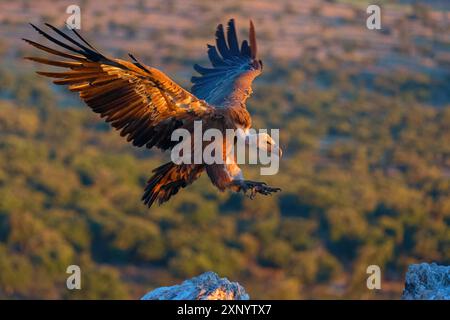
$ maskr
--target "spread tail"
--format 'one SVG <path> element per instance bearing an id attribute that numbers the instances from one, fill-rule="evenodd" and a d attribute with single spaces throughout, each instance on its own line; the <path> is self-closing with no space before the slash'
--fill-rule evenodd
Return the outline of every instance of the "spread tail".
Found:
<path id="1" fill-rule="evenodd" d="M 150 208 L 157 199 L 159 204 L 166 202 L 182 188 L 183 188 L 195 181 L 201 174 L 204 168 L 202 165 L 196 165 L 192 164 L 188 165 L 185 164 L 177 165 L 172 162 L 169 162 L 153 170 L 154 174 L 148 181 L 141 201 Z"/>

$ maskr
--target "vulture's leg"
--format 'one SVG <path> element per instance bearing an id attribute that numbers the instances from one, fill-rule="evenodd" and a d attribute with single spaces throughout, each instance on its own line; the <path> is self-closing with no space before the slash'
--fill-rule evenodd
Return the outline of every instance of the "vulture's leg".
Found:
<path id="1" fill-rule="evenodd" d="M 241 191 L 251 199 L 254 199 L 257 193 L 265 195 L 270 195 L 281 190 L 280 188 L 272 187 L 263 182 L 257 182 L 248 180 L 244 180 L 241 169 L 234 163 L 230 163 L 225 165 L 218 164 L 214 164 L 206 166 L 206 171 L 212 182 L 212 183 L 222 191 L 229 189 L 239 193 Z"/>
<path id="2" fill-rule="evenodd" d="M 259 182 L 247 180 L 234 180 L 233 179 L 232 184 L 238 187 L 239 191 L 243 191 L 244 194 L 247 195 L 247 191 L 250 191 L 250 194 L 247 196 L 251 199 L 254 199 L 257 193 L 259 193 L 265 195 L 270 195 L 281 190 L 280 188 L 268 186 L 265 182 Z"/>

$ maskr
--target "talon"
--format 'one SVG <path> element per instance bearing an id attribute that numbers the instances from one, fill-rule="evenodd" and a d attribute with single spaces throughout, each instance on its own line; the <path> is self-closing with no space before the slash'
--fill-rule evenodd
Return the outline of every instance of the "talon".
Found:
<path id="1" fill-rule="evenodd" d="M 256 196 L 259 193 L 263 195 L 272 195 L 272 193 L 277 192 L 282 190 L 280 188 L 268 186 L 267 183 L 263 182 L 258 182 L 247 180 L 241 181 L 243 180 L 238 180 L 240 181 L 233 181 L 233 185 L 237 186 L 239 187 L 239 191 L 242 191 L 245 196 L 253 200 Z M 250 191 L 249 193 L 247 192 Z"/>

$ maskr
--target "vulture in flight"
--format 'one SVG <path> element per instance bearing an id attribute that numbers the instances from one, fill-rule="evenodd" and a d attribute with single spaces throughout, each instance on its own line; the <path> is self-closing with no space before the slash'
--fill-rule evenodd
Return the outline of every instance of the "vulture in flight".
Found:
<path id="1" fill-rule="evenodd" d="M 252 81 L 262 72 L 263 64 L 257 57 L 257 48 L 254 26 L 250 20 L 249 41 L 245 40 L 239 45 L 234 19 L 230 19 L 225 31 L 223 25 L 218 25 L 215 35 L 216 46 L 208 45 L 207 53 L 212 67 L 206 68 L 195 64 L 194 69 L 200 74 L 191 78 L 193 84 L 191 92 L 184 89 L 158 69 L 140 63 L 133 55 L 129 54 L 131 61 L 112 58 L 104 55 L 91 45 L 74 29 L 66 33 L 49 24 L 45 24 L 55 35 L 51 35 L 35 25 L 30 24 L 36 31 L 58 47 L 52 48 L 27 39 L 22 39 L 31 45 L 52 55 L 50 58 L 30 57 L 25 58 L 42 64 L 64 68 L 62 72 L 36 71 L 40 75 L 55 78 L 54 83 L 60 85 L 67 85 L 70 91 L 78 92 L 81 99 L 124 137 L 135 146 L 171 150 L 178 142 L 171 139 L 172 132 L 181 127 L 193 133 L 194 121 L 202 121 L 203 130 L 214 128 L 224 133 L 228 129 L 240 129 L 244 136 L 245 144 L 250 143 L 251 118 L 245 103 L 251 92 Z M 205 171 L 214 185 L 221 191 L 229 189 L 235 192 L 242 192 L 252 198 L 257 194 L 269 195 L 280 190 L 265 183 L 245 180 L 235 158 L 229 155 L 229 146 L 223 146 L 222 151 L 223 163 L 178 164 L 169 162 L 153 170 L 153 176 L 148 180 L 142 199 L 149 208 L 156 200 L 161 205 L 181 189 L 192 183 Z M 258 133 L 255 144 L 257 148 L 281 156 L 281 150 L 272 138 L 267 134 Z M 201 142 L 203 148 L 211 142 Z"/>

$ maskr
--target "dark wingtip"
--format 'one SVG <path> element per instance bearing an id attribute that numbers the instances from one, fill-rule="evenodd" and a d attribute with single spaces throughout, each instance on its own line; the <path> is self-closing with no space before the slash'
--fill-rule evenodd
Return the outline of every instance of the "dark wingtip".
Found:
<path id="1" fill-rule="evenodd" d="M 60 30 L 56 27 L 48 23 L 44 23 L 44 25 L 53 30 L 59 34 L 59 33 L 63 31 Z"/>
<path id="2" fill-rule="evenodd" d="M 231 53 L 234 55 L 238 56 L 240 53 L 239 47 L 239 43 L 236 30 L 235 22 L 234 18 L 232 18 L 228 21 L 227 28 L 227 35 L 228 45 Z"/>
<path id="3" fill-rule="evenodd" d="M 32 23 L 29 23 L 30 26 L 34 29 L 39 32 L 41 32 L 41 31 L 37 26 Z"/>
<path id="4" fill-rule="evenodd" d="M 128 56 L 133 60 L 136 62 L 139 62 L 137 60 L 132 53 L 128 53 Z"/>

